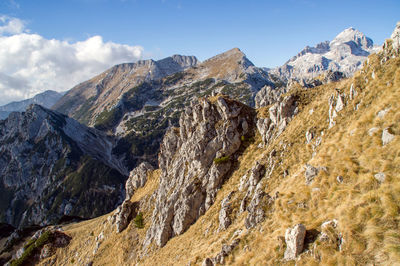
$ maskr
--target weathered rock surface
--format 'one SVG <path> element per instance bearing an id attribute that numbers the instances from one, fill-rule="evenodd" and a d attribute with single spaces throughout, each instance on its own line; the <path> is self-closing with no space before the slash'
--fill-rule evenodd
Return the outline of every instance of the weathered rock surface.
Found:
<path id="1" fill-rule="evenodd" d="M 217 230 L 226 230 L 232 222 L 230 216 L 232 210 L 230 202 L 229 202 L 233 194 L 232 192 L 230 193 L 229 193 L 227 197 L 222 200 L 221 204 L 221 208 L 219 214 L 219 229 Z"/>
<path id="2" fill-rule="evenodd" d="M 292 228 L 288 228 L 286 231 L 285 235 L 286 249 L 284 255 L 284 259 L 287 260 L 294 260 L 303 250 L 304 244 L 304 240 L 306 233 L 306 229 L 304 225 L 302 224 L 297 224 Z"/>
<path id="3" fill-rule="evenodd" d="M 270 107 L 269 112 L 269 118 L 262 118 L 258 119 L 257 123 L 257 127 L 260 134 L 261 134 L 264 145 L 268 144 L 271 139 L 280 135 L 284 130 L 295 114 L 297 114 L 298 110 L 296 100 L 296 96 L 290 95 L 282 99 L 281 99 Z"/>
<path id="4" fill-rule="evenodd" d="M 318 174 L 319 173 L 319 169 L 310 165 L 306 164 L 305 169 L 305 177 L 306 183 L 307 185 L 311 184 L 314 179 Z"/>
<path id="5" fill-rule="evenodd" d="M 397 22 L 396 26 L 392 34 L 391 33 L 392 44 L 392 48 L 396 51 L 398 52 L 400 49 L 400 22 Z"/>
<path id="6" fill-rule="evenodd" d="M 144 186 L 147 181 L 147 177 L 148 171 L 150 171 L 154 170 L 153 166 L 146 162 L 144 162 L 130 172 L 128 180 L 127 180 L 125 185 L 126 195 L 126 199 L 130 199 L 133 195 L 135 190 L 139 188 Z"/>
<path id="7" fill-rule="evenodd" d="M 281 88 L 274 88 L 270 86 L 263 86 L 260 91 L 258 91 L 255 97 L 255 108 L 259 108 L 270 105 L 278 101 L 281 95 L 286 92 L 286 90 Z"/>
<path id="8" fill-rule="evenodd" d="M 248 230 L 249 229 L 254 227 L 265 219 L 265 213 L 264 208 L 266 204 L 270 203 L 270 196 L 261 189 L 259 187 L 254 193 L 254 194 L 247 208 L 248 214 L 248 215 L 245 220 L 245 226 Z"/>
<path id="9" fill-rule="evenodd" d="M 241 147 L 241 136 L 247 135 L 253 126 L 254 110 L 238 102 L 219 96 L 211 101 L 207 99 L 201 99 L 197 102 L 193 102 L 180 117 L 180 128 L 171 128 L 166 134 L 162 143 L 159 158 L 159 165 L 161 170 L 160 185 L 155 193 L 156 201 L 154 211 L 151 219 L 153 222 L 146 234 L 145 247 L 153 241 L 159 246 L 163 246 L 172 237 L 183 233 L 213 204 L 217 191 L 221 186 L 235 159 L 235 152 Z"/>
<path id="10" fill-rule="evenodd" d="M 117 209 L 114 215 L 115 216 L 115 220 L 116 232 L 119 233 L 123 231 L 128 225 L 132 218 L 134 210 L 134 204 L 129 200 L 125 200 Z"/>

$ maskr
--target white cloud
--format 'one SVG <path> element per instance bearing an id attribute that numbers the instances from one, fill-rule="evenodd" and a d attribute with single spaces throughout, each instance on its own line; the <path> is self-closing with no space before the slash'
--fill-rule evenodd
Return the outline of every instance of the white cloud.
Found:
<path id="1" fill-rule="evenodd" d="M 25 28 L 25 22 L 17 18 L 9 17 L 10 16 L 1 15 L 0 18 L 0 35 L 9 34 L 18 34 L 24 32 Z"/>
<path id="2" fill-rule="evenodd" d="M 120 44 L 112 42 L 104 42 L 101 36 L 94 36 L 79 42 L 70 42 L 53 39 L 46 39 L 39 35 L 26 33 L 24 23 L 19 19 L 2 16 L 0 19 L 0 105 L 16 100 L 20 100 L 34 96 L 36 94 L 49 89 L 59 91 L 63 91 L 71 88 L 75 85 L 92 77 L 112 66 L 119 63 L 136 61 L 142 57 L 144 49 L 140 46 L 133 46 Z"/>

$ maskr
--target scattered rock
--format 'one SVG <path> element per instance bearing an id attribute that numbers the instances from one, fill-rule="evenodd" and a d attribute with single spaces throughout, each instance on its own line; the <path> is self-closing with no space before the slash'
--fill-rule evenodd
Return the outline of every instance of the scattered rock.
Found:
<path id="1" fill-rule="evenodd" d="M 311 184 L 314 179 L 318 174 L 319 173 L 319 169 L 308 164 L 306 164 L 305 168 L 305 174 L 306 184 L 309 185 Z"/>
<path id="2" fill-rule="evenodd" d="M 337 176 L 337 178 L 336 178 L 338 183 L 343 183 L 343 176 L 339 176 L 341 175 Z"/>
<path id="3" fill-rule="evenodd" d="M 302 224 L 297 224 L 292 228 L 288 228 L 286 231 L 285 235 L 286 249 L 284 255 L 284 259 L 287 260 L 293 260 L 303 251 L 305 235 L 306 235 L 306 227 Z"/>
<path id="4" fill-rule="evenodd" d="M 265 172 L 265 166 L 263 165 L 258 161 L 257 161 L 254 166 L 250 169 L 249 173 L 248 173 L 241 178 L 239 188 L 240 191 L 244 191 L 246 189 L 254 190 L 258 183 L 261 179 Z"/>
<path id="5" fill-rule="evenodd" d="M 234 249 L 234 248 L 238 246 L 240 242 L 240 239 L 237 238 L 232 241 L 230 245 L 222 245 L 221 251 L 213 258 L 205 258 L 202 264 L 203 266 L 207 265 L 211 265 L 212 266 L 218 264 L 224 264 L 225 260 L 225 257 L 229 256 L 230 254 Z"/>
<path id="6" fill-rule="evenodd" d="M 384 182 L 386 177 L 385 173 L 381 172 L 380 172 L 376 174 L 375 173 L 374 177 L 379 183 L 383 183 Z"/>
<path id="7" fill-rule="evenodd" d="M 389 128 L 385 128 L 382 133 L 382 145 L 384 146 L 392 141 L 395 137 L 395 135 L 391 133 L 391 129 Z"/>

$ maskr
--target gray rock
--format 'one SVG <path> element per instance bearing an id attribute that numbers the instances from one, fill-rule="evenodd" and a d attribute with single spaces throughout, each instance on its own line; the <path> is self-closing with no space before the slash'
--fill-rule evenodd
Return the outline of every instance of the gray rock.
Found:
<path id="1" fill-rule="evenodd" d="M 295 96 L 289 95 L 272 105 L 269 110 L 269 118 L 264 118 L 258 119 L 257 124 L 257 128 L 262 138 L 264 145 L 267 145 L 270 140 L 274 137 L 279 136 L 284 130 L 288 124 L 291 120 L 293 116 L 297 114 L 298 110 Z"/>
<path id="2" fill-rule="evenodd" d="M 311 131 L 307 131 L 305 135 L 306 139 L 306 144 L 309 144 L 314 137 L 314 133 Z"/>
<path id="3" fill-rule="evenodd" d="M 354 89 L 354 84 L 352 83 L 349 90 L 349 99 L 351 100 L 355 99 L 355 98 L 358 94 L 355 88 Z"/>
<path id="4" fill-rule="evenodd" d="M 305 176 L 306 184 L 309 185 L 311 184 L 314 179 L 318 174 L 319 173 L 319 169 L 308 164 L 306 164 L 305 169 Z"/>
<path id="5" fill-rule="evenodd" d="M 229 202 L 232 196 L 233 192 L 230 192 L 227 197 L 222 200 L 221 205 L 221 209 L 219 213 L 219 231 L 224 230 L 225 230 L 228 228 L 232 221 L 231 220 L 230 215 L 232 211 L 230 202 Z"/>
<path id="6" fill-rule="evenodd" d="M 336 178 L 338 183 L 343 183 L 343 176 L 339 176 L 341 175 L 337 176 L 337 178 Z"/>
<path id="7" fill-rule="evenodd" d="M 133 210 L 133 203 L 128 200 L 125 200 L 117 209 L 116 213 L 114 214 L 116 218 L 115 219 L 116 232 L 119 233 L 123 231 L 128 225 L 131 219 L 132 214 Z"/>
<path id="8" fill-rule="evenodd" d="M 126 200 L 130 199 L 133 195 L 135 190 L 139 188 L 144 186 L 147 181 L 147 177 L 148 171 L 150 171 L 154 170 L 153 166 L 150 163 L 146 162 L 142 162 L 141 164 L 130 172 L 128 180 L 127 180 L 125 185 L 126 195 Z"/>
<path id="9" fill-rule="evenodd" d="M 202 266 L 214 266 L 214 264 L 210 258 L 205 258 L 202 264 Z"/>
<path id="10" fill-rule="evenodd" d="M 151 219 L 152 223 L 146 234 L 144 245 L 147 246 L 154 241 L 159 246 L 164 246 L 171 237 L 182 234 L 214 203 L 217 190 L 221 187 L 225 176 L 231 168 L 235 153 L 241 146 L 241 136 L 247 134 L 246 129 L 252 128 L 254 116 L 252 109 L 238 102 L 220 96 L 216 101 L 212 102 L 206 99 L 196 101 L 186 108 L 179 121 L 180 129 L 172 128 L 168 130 L 161 144 L 159 156 L 159 166 L 161 170 L 160 185 L 154 194 L 155 200 L 154 211 Z M 248 128 L 242 126 L 245 120 Z"/>
<path id="11" fill-rule="evenodd" d="M 286 249 L 284 255 L 284 259 L 287 260 L 293 260 L 303 251 L 305 235 L 306 235 L 306 227 L 302 224 L 297 224 L 292 228 L 288 228 L 286 231 L 285 235 Z"/>
<path id="12" fill-rule="evenodd" d="M 381 172 L 380 172 L 376 174 L 375 173 L 374 177 L 379 183 L 383 183 L 384 182 L 386 177 L 385 173 Z"/>
<path id="13" fill-rule="evenodd" d="M 385 128 L 382 132 L 382 145 L 384 146 L 388 144 L 389 143 L 394 140 L 395 136 L 395 135 L 390 132 L 391 131 L 390 128 Z"/>
<path id="14" fill-rule="evenodd" d="M 391 35 L 392 43 L 392 47 L 397 53 L 400 49 L 400 22 L 397 22 L 396 26 L 392 34 Z"/>
<path id="15" fill-rule="evenodd" d="M 264 208 L 266 205 L 271 203 L 271 197 L 261 189 L 256 189 L 256 190 L 247 208 L 248 214 L 246 218 L 244 223 L 246 228 L 250 229 L 254 227 L 265 219 L 265 213 Z"/>
<path id="16" fill-rule="evenodd" d="M 270 86 L 265 86 L 256 94 L 255 99 L 255 107 L 258 108 L 264 107 L 272 104 L 278 101 L 280 97 L 280 95 L 286 92 L 286 90 L 282 89 L 274 88 Z"/>

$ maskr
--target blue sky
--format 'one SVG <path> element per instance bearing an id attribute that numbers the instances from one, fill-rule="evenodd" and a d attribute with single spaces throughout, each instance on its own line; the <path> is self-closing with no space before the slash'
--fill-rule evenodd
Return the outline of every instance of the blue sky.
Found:
<path id="1" fill-rule="evenodd" d="M 258 0 L 236 1 L 212 0 L 74 0 L 0 0 L 0 105 L 10 101 L 27 98 L 47 89 L 62 91 L 99 73 L 115 64 L 151 58 L 158 59 L 175 54 L 196 55 L 201 61 L 234 47 L 239 47 L 256 66 L 273 67 L 281 65 L 308 45 L 312 46 L 326 40 L 331 40 L 339 33 L 349 27 L 354 27 L 373 39 L 376 44 L 382 44 L 390 35 L 400 17 L 400 0 L 339 0 L 335 1 L 299 0 L 264 1 Z"/>
<path id="2" fill-rule="evenodd" d="M 271 67 L 281 65 L 307 45 L 312 45 L 325 40 L 330 40 L 347 27 L 355 27 L 380 44 L 389 36 L 400 16 L 400 0 L 328 1 L 292 0 L 270 1 L 201 0 L 197 1 L 170 0 L 52 0 L 4 0 L 0 7 L 1 13 L 19 18 L 28 22 L 27 28 L 49 39 L 78 41 L 94 35 L 100 35 L 107 41 L 132 45 L 142 45 L 147 56 L 158 58 L 178 53 L 196 55 L 202 60 L 233 47 L 240 47 L 257 66 Z"/>

